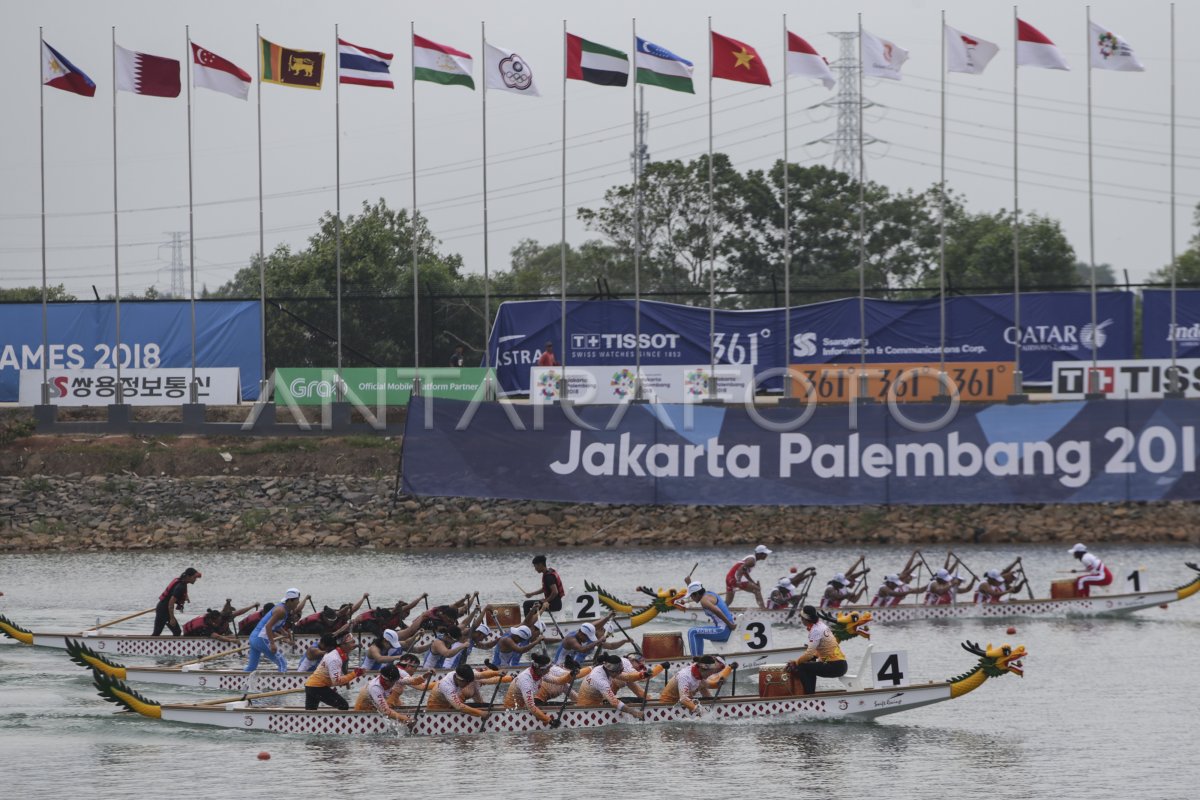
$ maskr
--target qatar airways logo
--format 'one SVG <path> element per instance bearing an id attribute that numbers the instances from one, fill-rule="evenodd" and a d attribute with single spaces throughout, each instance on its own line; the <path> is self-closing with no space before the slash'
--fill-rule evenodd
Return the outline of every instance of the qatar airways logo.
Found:
<path id="1" fill-rule="evenodd" d="M 1048 346 L 1060 349 L 1074 349 L 1079 346 L 1102 348 L 1108 340 L 1106 329 L 1114 324 L 1114 320 L 1110 318 L 1093 326 L 1090 322 L 1082 326 L 1070 325 L 1031 325 L 1022 327 L 1019 335 L 1016 326 L 1008 326 L 1004 332 L 1004 341 L 1013 345 L 1019 342 L 1022 346 L 1037 349 L 1049 349 Z"/>

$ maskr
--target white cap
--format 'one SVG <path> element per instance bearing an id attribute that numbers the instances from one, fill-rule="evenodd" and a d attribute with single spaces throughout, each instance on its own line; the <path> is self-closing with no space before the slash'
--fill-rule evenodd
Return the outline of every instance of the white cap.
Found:
<path id="1" fill-rule="evenodd" d="M 764 545 L 758 545 L 755 549 L 755 553 L 758 555 L 764 555 L 764 556 L 772 554 L 773 551 L 769 549 Z"/>
<path id="2" fill-rule="evenodd" d="M 693 582 L 688 585 L 687 590 L 689 595 L 704 591 L 704 586 L 699 582 Z"/>
<path id="3" fill-rule="evenodd" d="M 383 638 L 393 647 L 398 647 L 400 643 L 399 637 L 396 631 L 392 629 L 387 629 L 383 631 Z"/>
<path id="4" fill-rule="evenodd" d="M 491 636 L 492 632 L 489 626 L 485 623 L 481 622 L 476 629 L 476 632 L 485 637 Z"/>
<path id="5" fill-rule="evenodd" d="M 792 585 L 790 578 L 784 577 L 780 578 L 777 584 L 778 587 L 787 589 L 789 592 L 793 587 L 793 583 Z"/>
<path id="6" fill-rule="evenodd" d="M 538 620 L 533 623 L 533 625 L 540 633 L 545 633 L 546 629 L 545 623 L 540 620 Z"/>
<path id="7" fill-rule="evenodd" d="M 284 603 L 288 600 L 295 599 L 299 599 L 301 595 L 299 589 L 295 588 L 290 588 L 286 590 L 284 597 Z"/>
<path id="8" fill-rule="evenodd" d="M 585 635 L 590 641 L 597 641 L 597 636 L 595 626 L 589 622 L 585 622 L 580 626 L 579 631 Z"/>
<path id="9" fill-rule="evenodd" d="M 604 628 L 605 632 L 611 635 L 614 635 L 620 631 L 618 624 L 615 620 L 611 620 L 605 624 Z"/>
<path id="10" fill-rule="evenodd" d="M 941 581 L 949 581 L 951 577 L 950 573 L 945 568 L 938 570 L 935 574 L 935 578 Z"/>
<path id="11" fill-rule="evenodd" d="M 509 634 L 524 639 L 529 639 L 532 635 L 531 629 L 524 625 L 520 625 L 514 627 L 509 630 Z"/>
<path id="12" fill-rule="evenodd" d="M 901 583 L 899 576 L 896 574 L 890 574 L 885 576 L 885 582 L 897 584 Z"/>
<path id="13" fill-rule="evenodd" d="M 1070 554 L 1074 554 L 1087 552 L 1087 548 L 1084 544 L 1080 543 L 1076 543 L 1069 551 Z"/>
<path id="14" fill-rule="evenodd" d="M 998 581 L 1002 579 L 999 571 L 994 569 L 985 571 L 985 578 Z"/>
<path id="15" fill-rule="evenodd" d="M 845 586 L 849 586 L 850 582 L 843 573 L 839 573 L 834 576 L 833 580 Z"/>

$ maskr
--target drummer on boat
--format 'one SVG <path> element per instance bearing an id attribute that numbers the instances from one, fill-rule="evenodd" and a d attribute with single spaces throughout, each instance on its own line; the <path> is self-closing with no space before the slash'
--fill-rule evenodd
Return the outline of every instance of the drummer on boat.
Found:
<path id="1" fill-rule="evenodd" d="M 788 664 L 789 671 L 800 680 L 805 694 L 814 693 L 817 677 L 837 678 L 846 674 L 848 667 L 847 662 L 835 636 L 824 621 L 820 619 L 815 608 L 811 606 L 805 606 L 801 612 L 801 620 L 809 632 L 806 651 Z"/>
<path id="2" fill-rule="evenodd" d="M 188 587 L 202 577 L 202 573 L 193 567 L 189 567 L 171 581 L 160 595 L 155 610 L 155 619 L 151 636 L 160 636 L 164 628 L 169 629 L 175 637 L 182 635 L 182 629 L 175 616 L 176 611 L 183 612 L 185 604 L 189 601 L 188 592 Z"/>
<path id="3" fill-rule="evenodd" d="M 319 665 L 305 683 L 305 710 L 315 710 L 322 704 L 344 711 L 349 709 L 348 702 L 335 688 L 347 685 L 364 674 L 364 670 L 359 668 L 346 672 L 345 667 L 349 659 L 349 653 L 357 644 L 353 636 L 347 632 L 338 642 L 337 646 L 323 657 Z"/>
<path id="4" fill-rule="evenodd" d="M 1091 588 L 1111 585 L 1113 578 L 1112 573 L 1097 556 L 1089 552 L 1086 546 L 1081 543 L 1077 543 L 1068 551 L 1082 564 L 1083 570 L 1072 570 L 1071 573 L 1083 572 L 1075 581 L 1076 597 L 1089 597 Z"/>
<path id="5" fill-rule="evenodd" d="M 725 601 L 727 605 L 731 605 L 738 590 L 753 594 L 759 608 L 766 608 L 763 596 L 761 584 L 751 577 L 751 572 L 757 563 L 765 560 L 773 552 L 764 545 L 759 544 L 753 553 L 735 562 L 727 572 L 725 583 L 726 590 Z"/>
<path id="6" fill-rule="evenodd" d="M 701 582 L 690 582 L 687 588 L 689 598 L 700 606 L 700 608 L 710 619 L 711 625 L 689 628 L 687 636 L 690 652 L 694 656 L 703 654 L 705 641 L 720 643 L 727 642 L 732 632 L 737 626 L 732 614 L 724 599 L 704 587 Z"/>

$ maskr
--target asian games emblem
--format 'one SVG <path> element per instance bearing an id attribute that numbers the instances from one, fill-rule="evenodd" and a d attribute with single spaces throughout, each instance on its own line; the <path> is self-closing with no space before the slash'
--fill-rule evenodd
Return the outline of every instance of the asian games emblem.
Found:
<path id="1" fill-rule="evenodd" d="M 610 382 L 610 387 L 614 396 L 622 399 L 629 396 L 633 393 L 636 377 L 634 372 L 626 368 L 615 371 Z"/>
<path id="2" fill-rule="evenodd" d="M 1119 46 L 1116 36 L 1110 32 L 1105 32 L 1099 35 L 1097 42 L 1098 50 L 1102 57 L 1106 60 L 1117 54 Z"/>
<path id="3" fill-rule="evenodd" d="M 706 371 L 702 369 L 686 370 L 684 377 L 684 395 L 692 397 L 700 397 L 706 394 L 708 390 L 709 377 Z"/>
<path id="4" fill-rule="evenodd" d="M 499 62 L 499 67 L 504 84 L 510 88 L 521 91 L 529 89 L 533 81 L 532 71 L 527 64 L 519 55 L 514 53 Z"/>
<path id="5" fill-rule="evenodd" d="M 552 400 L 558 398 L 558 385 L 560 377 L 556 371 L 545 371 L 537 378 L 536 392 L 544 399 Z"/>

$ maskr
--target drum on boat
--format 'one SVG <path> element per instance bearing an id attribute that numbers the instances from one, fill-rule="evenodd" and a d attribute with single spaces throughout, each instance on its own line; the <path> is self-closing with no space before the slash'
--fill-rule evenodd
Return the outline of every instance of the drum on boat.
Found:
<path id="1" fill-rule="evenodd" d="M 1077 597 L 1076 584 L 1076 578 L 1055 580 L 1051 582 L 1050 595 L 1052 599 L 1073 598 Z"/>
<path id="2" fill-rule="evenodd" d="M 800 695 L 804 694 L 802 685 L 795 680 L 787 665 L 774 664 L 761 666 L 758 675 L 760 697 L 774 697 Z"/>
<path id="3" fill-rule="evenodd" d="M 642 650 L 644 657 L 650 659 L 661 659 L 682 658 L 684 654 L 683 634 L 675 631 L 665 633 L 647 633 L 643 635 Z"/>

